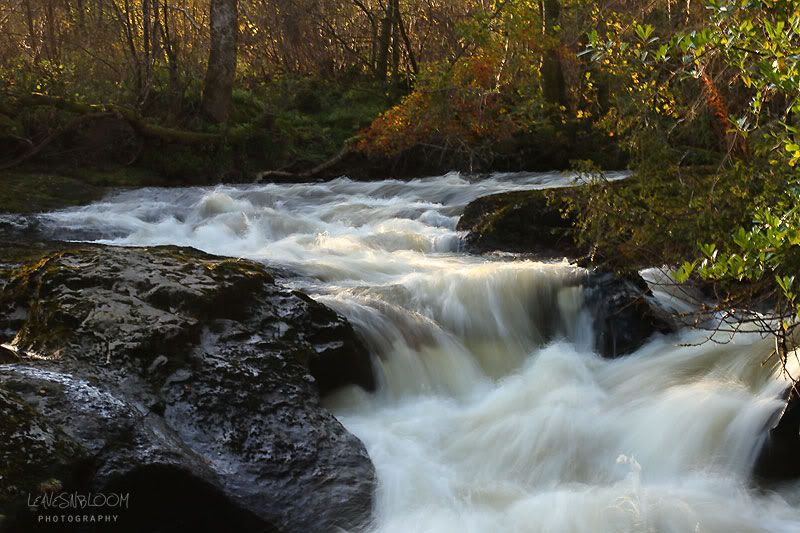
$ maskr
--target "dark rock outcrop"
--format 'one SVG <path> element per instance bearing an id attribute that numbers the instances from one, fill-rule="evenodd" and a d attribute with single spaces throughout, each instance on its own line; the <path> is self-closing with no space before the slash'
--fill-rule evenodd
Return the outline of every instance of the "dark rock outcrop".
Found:
<path id="1" fill-rule="evenodd" d="M 632 352 L 639 348 L 655 333 L 667 334 L 676 331 L 676 325 L 667 312 L 659 307 L 645 281 L 638 275 L 619 276 L 611 273 L 595 271 L 590 274 L 584 283 L 586 307 L 592 315 L 595 337 L 595 349 L 604 357 L 615 358 Z"/>
<path id="2" fill-rule="evenodd" d="M 105 525 L 99 530 L 132 531 L 180 531 L 233 528 L 242 531 L 276 531 L 269 522 L 240 506 L 222 489 L 219 476 L 203 457 L 193 451 L 161 419 L 124 400 L 122 395 L 80 378 L 36 365 L 15 364 L 0 367 L 0 396 L 15 395 L 18 416 L 11 421 L 19 438 L 0 442 L 0 452 L 13 468 L 2 482 L 5 497 L 0 502 L 4 511 L 10 513 L 7 526 L 10 531 L 30 531 L 42 526 L 47 517 L 86 514 L 78 509 L 45 508 L 28 509 L 27 505 L 46 494 L 129 494 L 126 506 L 97 509 L 95 515 L 117 514 L 113 529 Z"/>
<path id="3" fill-rule="evenodd" d="M 772 484 L 797 480 L 800 476 L 800 399 L 795 391 L 791 390 L 787 392 L 788 399 L 785 408 L 777 417 L 770 429 L 754 463 L 753 474 L 756 480 L 763 484 Z"/>
<path id="4" fill-rule="evenodd" d="M 19 495 L 36 492 L 44 481 L 72 490 L 130 492 L 130 508 L 121 529 L 171 531 L 200 526 L 239 531 L 331 531 L 338 527 L 356 530 L 370 519 L 375 473 L 364 446 L 320 405 L 320 394 L 348 384 L 375 387 L 368 354 L 345 319 L 304 295 L 281 287 L 266 268 L 254 262 L 214 257 L 194 250 L 169 247 L 146 249 L 83 247 L 62 251 L 12 272 L 0 296 L 1 322 L 17 333 L 10 342 L 16 360 L 0 366 L 0 399 L 21 413 L 11 435 L 40 439 L 63 458 L 63 468 L 25 470 L 27 475 L 0 478 L 1 512 L 21 524 L 32 515 L 19 509 Z M 15 449 L 0 443 L 0 451 L 18 464 L 51 462 L 32 445 Z"/>
<path id="5" fill-rule="evenodd" d="M 563 197 L 570 194 L 571 188 L 517 191 L 495 194 L 479 198 L 468 204 L 458 224 L 457 230 L 469 232 L 465 239 L 466 250 L 472 253 L 483 253 L 496 251 L 532 254 L 542 258 L 578 257 L 586 254 L 586 250 L 575 243 L 574 219 L 563 216 Z"/>

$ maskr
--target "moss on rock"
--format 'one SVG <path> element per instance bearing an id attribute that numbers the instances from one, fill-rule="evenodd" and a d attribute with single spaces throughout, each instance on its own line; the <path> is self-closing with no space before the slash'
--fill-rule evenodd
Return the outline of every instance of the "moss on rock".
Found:
<path id="1" fill-rule="evenodd" d="M 473 253 L 481 253 L 497 251 L 534 254 L 540 257 L 574 257 L 585 254 L 586 250 L 576 243 L 576 234 L 573 228 L 574 219 L 563 214 L 566 205 L 565 200 L 571 193 L 571 188 L 517 191 L 496 194 L 482 197 L 468 204 L 457 226 L 458 231 L 467 231 L 466 242 L 467 250 Z"/>
<path id="2" fill-rule="evenodd" d="M 88 245 L 67 248 L 13 270 L 0 294 L 0 323 L 12 330 L 15 356 L 0 366 L 0 387 L 15 387 L 23 401 L 91 451 L 96 466 L 92 486 L 125 485 L 145 474 L 142 484 L 157 483 L 167 469 L 172 482 L 190 483 L 188 489 L 205 492 L 208 486 L 219 509 L 237 508 L 238 518 L 253 518 L 261 525 L 247 530 L 270 530 L 262 524 L 274 524 L 286 531 L 357 529 L 369 519 L 376 474 L 363 445 L 322 407 L 319 395 L 345 385 L 375 386 L 369 355 L 345 318 L 301 293 L 282 287 L 268 267 L 256 262 L 214 256 L 185 247 L 121 248 Z M 49 389 L 42 398 L 39 389 Z"/>
<path id="3" fill-rule="evenodd" d="M 81 180 L 66 176 L 43 172 L 7 172 L 0 172 L 0 213 L 33 213 L 89 203 L 102 197 L 105 193 L 104 189 Z"/>

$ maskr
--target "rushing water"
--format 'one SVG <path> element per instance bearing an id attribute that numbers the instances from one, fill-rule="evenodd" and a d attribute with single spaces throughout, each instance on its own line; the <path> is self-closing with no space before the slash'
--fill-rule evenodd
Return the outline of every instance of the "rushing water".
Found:
<path id="1" fill-rule="evenodd" d="M 543 263 L 511 257 L 481 258 L 458 253 L 461 236 L 454 230 L 464 204 L 478 196 L 507 190 L 563 185 L 567 179 L 557 174 L 501 175 L 475 182 L 454 174 L 422 180 L 360 183 L 342 179 L 327 183 L 129 191 L 90 206 L 44 216 L 42 221 L 61 237 L 95 240 L 118 245 L 184 244 L 214 253 L 265 260 L 297 274 L 289 281 L 350 318 L 372 349 L 381 386 L 374 395 L 355 389 L 340 392 L 328 402 L 342 422 L 365 443 L 377 469 L 379 484 L 373 529 L 382 532 L 615 532 L 632 531 L 697 532 L 800 531 L 800 491 L 792 485 L 770 493 L 751 488 L 748 475 L 765 428 L 780 406 L 777 397 L 784 386 L 773 369 L 760 366 L 772 347 L 755 334 L 740 334 L 729 344 L 705 343 L 699 331 L 653 340 L 631 356 L 608 362 L 592 352 L 591 319 L 583 308 L 578 270 L 563 262 Z"/>

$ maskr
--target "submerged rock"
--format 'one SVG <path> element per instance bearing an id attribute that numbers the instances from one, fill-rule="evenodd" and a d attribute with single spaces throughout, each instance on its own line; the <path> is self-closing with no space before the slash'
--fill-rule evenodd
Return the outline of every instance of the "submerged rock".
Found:
<path id="1" fill-rule="evenodd" d="M 562 215 L 563 204 L 561 196 L 570 195 L 571 188 L 558 189 L 532 190 L 507 192 L 481 197 L 468 204 L 457 226 L 458 231 L 468 231 L 465 241 L 466 251 L 473 253 L 483 253 L 496 251 L 532 254 L 542 258 L 578 257 L 587 254 L 585 250 L 575 242 L 574 219 Z"/>
<path id="2" fill-rule="evenodd" d="M 320 394 L 348 384 L 374 388 L 369 355 L 346 320 L 301 293 L 282 288 L 264 266 L 252 262 L 214 257 L 194 250 L 169 247 L 146 249 L 83 247 L 59 252 L 14 271 L 0 295 L 1 322 L 17 329 L 11 344 L 18 360 L 0 367 L 0 399 L 18 406 L 32 424 L 44 419 L 48 429 L 36 432 L 56 448 L 80 450 L 68 456 L 58 480 L 74 490 L 130 492 L 130 512 L 124 516 L 128 530 L 170 530 L 198 525 L 245 531 L 331 531 L 338 527 L 356 530 L 370 519 L 375 472 L 363 444 L 320 405 Z M 34 468 L 30 476 L 0 478 L 0 494 L 21 479 L 27 491 L 36 492 L 40 476 Z M 31 446 L 8 451 L 17 463 L 50 461 Z M 18 501 L 5 501 L 0 513 L 8 515 Z M 19 524 L 31 516 L 23 512 Z"/>

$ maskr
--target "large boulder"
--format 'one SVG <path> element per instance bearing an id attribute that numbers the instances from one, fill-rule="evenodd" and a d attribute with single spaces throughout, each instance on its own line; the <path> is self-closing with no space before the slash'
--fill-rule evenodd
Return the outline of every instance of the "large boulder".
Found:
<path id="1" fill-rule="evenodd" d="M 542 258 L 576 257 L 585 255 L 587 251 L 575 242 L 574 218 L 564 215 L 564 199 L 570 195 L 572 188 L 516 191 L 495 194 L 479 198 L 467 205 L 457 227 L 458 231 L 466 231 L 465 244 L 466 250 L 472 253 L 483 253 L 496 251 L 532 254 Z"/>
<path id="2" fill-rule="evenodd" d="M 82 510 L 75 508 L 64 509 L 36 505 L 47 494 L 125 494 L 126 504 L 100 508 L 92 515 L 96 526 L 108 526 L 100 517 L 115 514 L 114 531 L 186 531 L 202 527 L 222 528 L 231 527 L 244 531 L 275 531 L 271 524 L 235 502 L 222 487 L 222 481 L 206 459 L 189 448 L 161 418 L 125 400 L 123 395 L 71 374 L 58 372 L 55 365 L 0 365 L 0 400 L 12 415 L 7 421 L 17 428 L 0 443 L 0 454 L 12 467 L 1 482 L 3 493 L 0 500 L 10 531 L 28 531 L 55 522 L 63 528 L 70 524 L 62 515 L 84 516 Z"/>
<path id="3" fill-rule="evenodd" d="M 48 429 L 27 434 L 46 435 L 54 450 L 78 449 L 59 471 L 0 478 L 0 494 L 37 493 L 45 475 L 56 478 L 58 486 L 78 490 L 130 492 L 130 511 L 123 516 L 127 530 L 172 530 L 204 525 L 242 531 L 331 531 L 336 528 L 357 529 L 370 520 L 375 471 L 362 443 L 350 433 L 320 404 L 320 395 L 347 384 L 375 387 L 369 355 L 346 320 L 303 294 L 282 287 L 268 269 L 257 263 L 211 256 L 194 250 L 171 247 L 141 249 L 88 246 L 61 251 L 13 271 L 0 295 L 1 322 L 15 334 L 6 344 L 13 354 L 0 368 L 0 399 L 17 407 L 30 421 Z M 20 525 L 33 518 L 9 495 L 0 511 Z M 5 450 L 17 464 L 45 461 L 34 446 Z"/>

